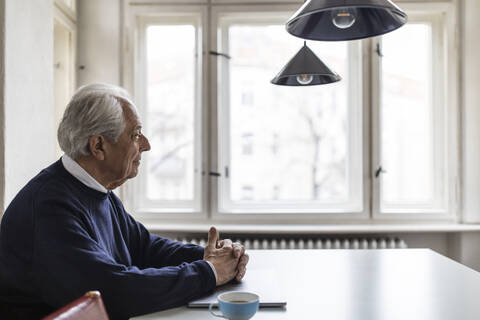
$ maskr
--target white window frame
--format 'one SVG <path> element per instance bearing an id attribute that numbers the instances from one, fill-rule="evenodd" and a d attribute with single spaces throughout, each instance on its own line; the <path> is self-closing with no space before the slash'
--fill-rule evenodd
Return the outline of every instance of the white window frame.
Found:
<path id="1" fill-rule="evenodd" d="M 432 103 L 434 107 L 433 119 L 434 123 L 434 141 L 440 139 L 446 143 L 436 147 L 435 156 L 444 158 L 439 165 L 444 167 L 445 174 L 442 183 L 445 188 L 444 193 L 444 210 L 433 208 L 406 208 L 402 210 L 394 210 L 383 212 L 380 207 L 381 195 L 381 179 L 375 178 L 375 173 L 381 164 L 381 157 L 380 130 L 381 126 L 380 73 L 381 57 L 374 51 L 382 39 L 378 38 L 372 39 L 372 66 L 371 71 L 373 91 L 372 102 L 373 111 L 372 112 L 373 134 L 372 138 L 373 154 L 372 168 L 373 192 L 372 218 L 379 221 L 384 220 L 402 220 L 429 221 L 434 220 L 455 222 L 458 218 L 458 195 L 459 189 L 458 164 L 459 152 L 458 141 L 459 137 L 458 130 L 458 65 L 455 17 L 455 6 L 451 3 L 431 3 L 427 4 L 413 3 L 401 4 L 402 9 L 406 11 L 411 22 L 429 21 L 432 25 L 432 52 L 436 53 L 434 57 L 432 72 L 432 81 L 433 90 Z M 443 77 L 438 77 L 438 74 L 443 74 Z M 436 167 L 435 171 L 442 170 Z"/>
<path id="2" fill-rule="evenodd" d="M 77 57 L 76 53 L 77 33 L 76 12 L 68 9 L 62 1 L 55 1 L 54 6 L 54 23 L 57 23 L 67 30 L 69 31 L 70 37 L 68 52 L 68 60 L 64 66 L 57 66 L 65 68 L 68 75 L 68 83 L 64 85 L 66 90 L 65 97 L 69 97 L 73 96 L 76 86 L 76 71 Z M 59 124 L 66 107 L 66 104 L 62 106 L 55 106 L 55 119 L 57 124 Z M 64 154 L 57 141 L 56 145 L 55 156 L 59 157 Z M 75 1 L 73 1 L 74 5 Z M 55 87 L 56 89 L 56 82 Z"/>
<path id="3" fill-rule="evenodd" d="M 212 203 L 219 203 L 213 215 L 224 218 L 232 215 L 263 215 L 268 219 L 276 218 L 280 216 L 295 217 L 312 214 L 326 217 L 339 218 L 341 214 L 347 217 L 368 218 L 368 211 L 364 202 L 363 191 L 363 185 L 362 166 L 364 162 L 362 150 L 362 105 L 360 100 L 357 106 L 349 104 L 349 120 L 351 124 L 348 134 L 350 143 L 348 155 L 360 155 L 358 162 L 350 158 L 348 162 L 359 163 L 360 168 L 354 167 L 352 174 L 356 174 L 359 184 L 350 187 L 350 194 L 358 195 L 360 205 L 349 203 L 334 209 L 325 204 L 313 203 L 316 201 L 311 201 L 307 204 L 303 204 L 291 202 L 281 202 L 282 209 L 278 207 L 279 203 L 268 204 L 267 202 L 237 205 L 228 200 L 230 183 L 225 174 L 226 169 L 229 165 L 229 140 L 222 137 L 229 137 L 229 113 L 228 60 L 219 58 L 217 66 L 219 70 L 217 74 L 212 72 L 212 79 L 220 75 L 219 85 L 220 91 L 217 97 L 218 123 L 218 144 L 223 152 L 218 152 L 218 170 L 221 174 L 217 190 L 212 190 L 218 197 Z M 256 25 L 262 25 L 277 21 L 281 23 L 288 19 L 291 14 L 291 8 L 286 6 L 264 7 L 257 6 L 254 13 L 246 5 L 227 8 L 213 8 L 212 23 L 216 25 L 215 34 L 223 37 L 213 41 L 217 46 L 216 51 L 228 53 L 228 35 L 225 31 L 230 25 L 238 23 L 250 23 Z M 355 93 L 361 96 L 361 65 L 357 64 L 350 64 L 351 78 L 355 86 L 349 96 Z M 359 61 L 361 57 L 361 42 L 348 42 L 350 61 Z M 256 17 L 257 12 L 262 12 Z M 360 123 L 355 125 L 356 120 Z"/>
<path id="4" fill-rule="evenodd" d="M 74 22 L 76 21 L 76 17 L 77 11 L 76 9 L 77 5 L 76 0 L 54 0 L 55 10 L 59 10 L 70 20 Z"/>
<path id="5" fill-rule="evenodd" d="M 121 190 L 121 196 L 127 209 L 142 221 L 154 221 L 158 219 L 194 219 L 206 217 L 206 195 L 204 191 L 208 189 L 204 168 L 208 154 L 204 152 L 206 144 L 206 137 L 202 130 L 205 126 L 206 116 L 202 111 L 207 103 L 205 91 L 207 81 L 206 66 L 206 56 L 203 51 L 206 46 L 205 27 L 207 19 L 207 8 L 203 6 L 179 6 L 173 5 L 157 6 L 139 5 L 131 6 L 125 4 L 128 13 L 125 20 L 125 39 L 123 44 L 124 60 L 125 64 L 123 85 L 131 92 L 137 107 L 141 115 L 145 114 L 146 98 L 146 86 L 144 82 L 146 78 L 145 51 L 146 47 L 145 36 L 147 26 L 157 23 L 178 24 L 184 22 L 193 23 L 196 27 L 197 59 L 195 80 L 196 82 L 194 116 L 195 121 L 194 138 L 194 155 L 195 159 L 194 184 L 194 201 L 152 201 L 145 198 L 145 180 L 141 178 L 146 174 L 146 162 L 141 166 L 137 178 L 126 183 Z M 142 125 L 146 126 L 146 120 Z"/>

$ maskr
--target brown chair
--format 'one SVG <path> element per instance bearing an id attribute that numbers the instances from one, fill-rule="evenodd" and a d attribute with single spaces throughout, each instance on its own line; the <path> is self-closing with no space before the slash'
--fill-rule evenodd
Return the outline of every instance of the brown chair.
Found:
<path id="1" fill-rule="evenodd" d="M 64 307 L 49 315 L 42 319 L 45 320 L 110 320 L 106 312 L 104 304 L 99 291 L 90 291 L 83 296 L 70 303 Z"/>

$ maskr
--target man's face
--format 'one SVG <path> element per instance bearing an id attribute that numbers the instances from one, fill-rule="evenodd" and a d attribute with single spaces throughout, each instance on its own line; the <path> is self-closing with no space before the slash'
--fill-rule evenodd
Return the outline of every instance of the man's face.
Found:
<path id="1" fill-rule="evenodd" d="M 142 152 L 150 150 L 150 145 L 148 139 L 141 133 L 141 124 L 138 118 L 135 114 L 130 106 L 122 103 L 123 113 L 125 118 L 126 126 L 124 130 L 119 137 L 117 142 L 113 143 L 106 141 L 105 146 L 105 157 L 104 168 L 108 173 L 110 184 L 107 188 L 113 189 L 120 185 L 128 179 L 135 177 L 138 173 Z"/>

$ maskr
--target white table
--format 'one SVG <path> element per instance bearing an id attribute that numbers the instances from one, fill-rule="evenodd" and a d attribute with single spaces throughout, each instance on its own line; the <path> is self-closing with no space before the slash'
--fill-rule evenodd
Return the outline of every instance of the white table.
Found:
<path id="1" fill-rule="evenodd" d="M 287 309 L 261 309 L 252 319 L 256 320 L 267 319 L 342 319 L 383 320 L 392 319 L 453 320 L 480 319 L 480 273 L 466 267 L 429 249 L 389 249 L 385 250 L 249 250 L 250 261 L 247 269 L 266 270 L 275 268 L 280 276 L 278 283 L 287 300 Z M 217 319 L 209 314 L 207 310 L 181 307 L 135 318 L 139 319 L 180 319 L 184 320 Z"/>

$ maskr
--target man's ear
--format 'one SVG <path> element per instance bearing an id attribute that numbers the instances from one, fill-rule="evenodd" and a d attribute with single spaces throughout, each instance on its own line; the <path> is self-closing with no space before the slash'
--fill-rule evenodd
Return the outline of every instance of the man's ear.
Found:
<path id="1" fill-rule="evenodd" d="M 105 158 L 104 148 L 105 146 L 105 140 L 103 136 L 101 135 L 94 135 L 96 136 L 91 136 L 89 140 L 89 149 L 92 155 L 98 160 L 104 160 Z"/>

